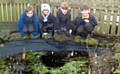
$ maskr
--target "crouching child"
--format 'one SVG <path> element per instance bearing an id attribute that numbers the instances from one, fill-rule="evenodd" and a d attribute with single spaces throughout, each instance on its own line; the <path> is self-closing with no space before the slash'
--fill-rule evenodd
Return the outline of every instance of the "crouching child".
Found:
<path id="1" fill-rule="evenodd" d="M 30 5 L 28 5 L 25 10 L 25 12 L 24 10 L 20 17 L 18 21 L 18 29 L 21 36 L 22 37 L 24 38 L 22 39 L 29 39 L 31 34 L 34 36 L 38 34 L 38 26 L 36 13 L 34 11 L 33 7 Z"/>
<path id="2" fill-rule="evenodd" d="M 60 33 L 63 33 L 67 35 L 71 34 L 72 30 L 71 29 L 71 11 L 69 6 L 67 2 L 62 2 L 57 12 L 57 21 L 58 29 Z"/>
<path id="3" fill-rule="evenodd" d="M 43 4 L 41 4 L 41 13 L 38 20 L 39 22 L 39 29 L 40 37 L 42 37 L 43 33 L 45 35 L 49 33 L 52 33 L 52 38 L 54 38 L 54 28 L 56 24 L 56 20 L 55 16 L 51 14 L 51 12 L 50 5 L 45 3 Z"/>
<path id="4" fill-rule="evenodd" d="M 97 22 L 94 16 L 90 14 L 90 8 L 86 5 L 82 5 L 80 9 L 81 9 L 81 11 L 78 17 L 75 17 L 77 18 L 73 21 L 74 27 L 74 33 L 75 35 L 79 35 L 84 38 L 90 37 L 92 32 L 97 24 Z"/>

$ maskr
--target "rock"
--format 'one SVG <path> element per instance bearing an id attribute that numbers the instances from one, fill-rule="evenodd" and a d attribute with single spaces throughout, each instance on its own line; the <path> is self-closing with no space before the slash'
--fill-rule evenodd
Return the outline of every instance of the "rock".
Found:
<path id="1" fill-rule="evenodd" d="M 54 37 L 55 40 L 60 41 L 72 40 L 72 38 L 73 37 L 67 36 L 64 34 L 55 34 Z"/>
<path id="2" fill-rule="evenodd" d="M 89 53 L 89 54 L 90 58 L 89 56 L 90 60 L 91 72 L 91 74 L 111 74 L 112 68 L 112 66 L 110 62 L 112 59 L 112 55 L 111 51 L 107 51 L 107 52 L 101 55 L 97 56 L 96 57 L 96 53 L 91 52 L 93 53 Z"/>
<path id="3" fill-rule="evenodd" d="M 89 45 L 93 46 L 98 45 L 98 40 L 97 40 L 93 38 L 89 38 L 85 40 L 86 44 Z"/>
<path id="4" fill-rule="evenodd" d="M 81 37 L 79 36 L 75 36 L 73 41 L 79 43 L 81 41 Z"/>
<path id="5" fill-rule="evenodd" d="M 115 43 L 114 47 L 113 48 L 118 50 L 119 49 L 120 51 L 120 43 Z"/>
<path id="6" fill-rule="evenodd" d="M 44 34 L 41 36 L 46 39 L 52 38 L 52 35 L 48 33 Z"/>
<path id="7" fill-rule="evenodd" d="M 4 44 L 0 44 L 0 47 L 4 47 Z"/>
<path id="8" fill-rule="evenodd" d="M 79 36 L 75 36 L 74 38 L 74 42 L 81 43 L 79 44 L 84 44 L 85 45 L 86 44 L 91 46 L 98 45 L 98 40 L 93 38 L 84 39 Z"/>

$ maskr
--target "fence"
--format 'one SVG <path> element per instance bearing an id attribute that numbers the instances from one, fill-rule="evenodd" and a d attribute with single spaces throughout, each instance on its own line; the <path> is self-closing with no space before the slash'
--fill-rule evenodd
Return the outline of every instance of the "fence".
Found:
<path id="1" fill-rule="evenodd" d="M 70 5 L 71 8 L 72 20 L 78 15 L 80 5 L 85 1 L 85 3 L 86 3 L 91 7 L 91 11 L 96 17 L 98 22 L 98 26 L 96 27 L 95 32 L 103 33 L 105 34 L 116 35 L 120 35 L 120 0 L 67 0 Z M 41 11 L 40 10 L 40 4 L 46 2 L 50 4 L 52 11 L 53 14 L 56 15 L 56 12 L 58 8 L 61 1 L 65 1 L 63 0 L 33 0 L 35 1 L 31 0 L 8 0 L 4 1 L 6 0 L 1 0 L 0 7 L 0 22 L 16 22 L 18 19 L 20 15 L 25 8 L 27 3 L 29 2 L 34 6 L 35 10 L 36 13 L 37 11 L 37 15 L 39 15 Z M 6 25 L 7 27 L 7 29 L 11 29 L 11 24 L 0 24 L 2 30 L 3 25 L 5 29 Z"/>

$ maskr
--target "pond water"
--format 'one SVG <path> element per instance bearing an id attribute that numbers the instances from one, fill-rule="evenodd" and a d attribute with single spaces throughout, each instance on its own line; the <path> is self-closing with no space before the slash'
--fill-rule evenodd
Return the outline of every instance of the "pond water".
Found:
<path id="1" fill-rule="evenodd" d="M 12 72 L 15 74 L 58 74 L 56 73 L 63 74 L 82 74 L 82 72 L 86 74 L 87 73 L 90 71 L 90 58 L 89 53 L 93 53 L 92 56 L 93 56 L 95 52 L 97 55 L 98 56 L 102 56 L 107 53 L 107 52 L 111 50 L 108 48 L 92 46 L 88 47 L 88 46 L 78 44 L 71 41 L 67 41 L 61 42 L 56 41 L 47 39 L 41 39 L 39 40 L 18 41 L 14 41 L 6 43 L 1 47 L 0 48 L 0 55 L 2 58 L 3 56 L 5 60 L 2 61 L 6 62 L 2 64 L 4 65 L 8 68 L 8 72 Z M 25 54 L 25 59 L 22 58 L 23 54 Z"/>

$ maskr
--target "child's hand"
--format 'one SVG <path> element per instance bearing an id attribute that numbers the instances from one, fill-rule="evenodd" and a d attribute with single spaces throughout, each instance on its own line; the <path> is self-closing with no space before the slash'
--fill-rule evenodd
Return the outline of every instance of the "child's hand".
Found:
<path id="1" fill-rule="evenodd" d="M 43 35 L 48 35 L 48 33 L 43 33 Z"/>
<path id="2" fill-rule="evenodd" d="M 72 29 L 70 29 L 69 32 L 69 34 L 72 34 Z"/>
<path id="3" fill-rule="evenodd" d="M 88 23 L 89 23 L 89 20 L 87 19 L 83 20 Z"/>

